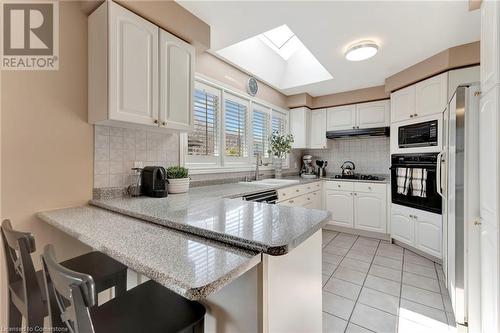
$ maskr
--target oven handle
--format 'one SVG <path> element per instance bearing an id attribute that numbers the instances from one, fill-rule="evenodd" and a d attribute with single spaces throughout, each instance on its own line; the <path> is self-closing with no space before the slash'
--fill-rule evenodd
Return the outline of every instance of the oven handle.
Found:
<path id="1" fill-rule="evenodd" d="M 392 164 L 390 168 L 391 170 L 399 168 L 417 168 L 430 169 L 434 169 L 436 168 L 436 164 Z"/>
<path id="2" fill-rule="evenodd" d="M 444 152 L 442 150 L 437 156 L 436 176 L 436 190 L 439 195 L 443 198 L 445 198 L 442 191 L 441 180 L 442 159 L 442 157 Z"/>

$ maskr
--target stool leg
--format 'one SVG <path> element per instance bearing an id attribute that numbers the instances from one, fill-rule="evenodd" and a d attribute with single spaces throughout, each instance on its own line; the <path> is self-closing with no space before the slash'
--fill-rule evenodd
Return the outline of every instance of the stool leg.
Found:
<path id="1" fill-rule="evenodd" d="M 204 331 L 204 318 L 202 318 L 193 328 L 193 333 L 203 333 Z"/>
<path id="2" fill-rule="evenodd" d="M 32 315 L 30 313 L 27 319 L 27 332 L 43 332 L 44 328 L 44 317 L 40 313 L 36 313 Z"/>
<path id="3" fill-rule="evenodd" d="M 17 330 L 14 329 L 18 329 L 20 331 L 22 324 L 22 315 L 21 313 L 14 304 L 12 300 L 11 292 L 9 290 L 9 298 L 8 302 L 9 302 L 8 326 L 13 332 Z"/>
<path id="4" fill-rule="evenodd" d="M 115 291 L 115 297 L 125 294 L 127 289 L 127 272 L 126 270 L 118 276 L 116 280 Z"/>

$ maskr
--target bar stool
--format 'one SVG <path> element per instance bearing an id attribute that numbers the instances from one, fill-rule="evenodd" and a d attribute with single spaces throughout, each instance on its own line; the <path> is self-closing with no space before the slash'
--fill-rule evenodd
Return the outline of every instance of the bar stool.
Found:
<path id="1" fill-rule="evenodd" d="M 151 280 L 142 284 L 111 300 L 99 306 L 95 306 L 96 302 L 95 284 L 91 275 L 85 274 L 70 270 L 57 263 L 52 245 L 47 245 L 42 256 L 42 262 L 46 286 L 51 286 L 47 292 L 49 299 L 51 318 L 61 318 L 71 332 L 78 333 L 137 333 L 141 332 L 156 333 L 191 332 L 196 333 L 203 332 L 205 309 L 200 303 L 188 300 L 180 296 Z"/>
<path id="2" fill-rule="evenodd" d="M 28 329 L 27 331 L 34 332 L 42 331 L 44 318 L 48 315 L 47 299 L 42 270 L 35 271 L 31 255 L 36 249 L 35 240 L 31 233 L 13 230 L 9 220 L 4 220 L 0 226 L 4 248 L 8 279 L 9 303 L 8 327 L 12 330 L 21 329 L 22 317 L 25 317 Z M 127 267 L 99 252 L 92 252 L 70 259 L 60 264 L 71 269 L 77 269 L 95 276 L 95 285 L 96 293 L 114 287 L 117 296 L 126 292 L 126 281 Z"/>

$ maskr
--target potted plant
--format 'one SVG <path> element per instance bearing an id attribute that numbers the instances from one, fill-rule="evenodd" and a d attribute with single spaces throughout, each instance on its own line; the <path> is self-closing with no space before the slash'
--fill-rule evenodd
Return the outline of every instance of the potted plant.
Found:
<path id="1" fill-rule="evenodd" d="M 167 168 L 168 193 L 184 193 L 188 192 L 190 179 L 188 175 L 188 169 L 180 166 L 172 166 Z"/>
<path id="2" fill-rule="evenodd" d="M 273 156 L 273 160 L 275 168 L 275 178 L 282 178 L 282 164 L 283 160 L 286 156 L 286 154 L 290 153 L 294 139 L 292 134 L 281 134 L 277 131 L 274 131 L 270 139 L 270 152 Z"/>

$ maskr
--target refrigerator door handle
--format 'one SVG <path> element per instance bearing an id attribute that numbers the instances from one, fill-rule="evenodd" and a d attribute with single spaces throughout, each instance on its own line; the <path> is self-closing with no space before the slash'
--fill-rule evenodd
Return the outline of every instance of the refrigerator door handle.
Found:
<path id="1" fill-rule="evenodd" d="M 441 151 L 437 156 L 436 175 L 436 190 L 439 195 L 444 198 L 445 198 L 442 191 L 441 175 L 442 165 L 442 157 L 444 153 L 444 152 Z"/>

